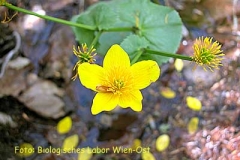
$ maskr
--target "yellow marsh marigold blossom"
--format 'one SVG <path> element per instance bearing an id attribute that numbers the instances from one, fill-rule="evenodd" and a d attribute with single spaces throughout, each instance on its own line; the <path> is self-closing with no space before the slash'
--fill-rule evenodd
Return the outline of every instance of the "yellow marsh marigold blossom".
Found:
<path id="1" fill-rule="evenodd" d="M 225 55 L 222 52 L 222 50 L 220 50 L 221 46 L 217 41 L 213 42 L 212 43 L 212 38 L 207 37 L 205 38 L 202 37 L 198 39 L 197 38 L 193 46 L 194 52 L 194 56 L 192 57 L 193 61 L 197 63 L 198 65 L 202 66 L 205 71 L 208 69 L 212 71 L 214 70 L 212 69 L 219 69 L 219 66 L 222 66 L 221 61 L 224 59 L 221 57 Z"/>
<path id="2" fill-rule="evenodd" d="M 78 61 L 75 65 L 73 69 L 73 71 L 76 71 L 77 67 L 81 64 L 85 62 L 92 63 L 96 62 L 95 61 L 94 57 L 96 54 L 96 53 L 92 55 L 92 53 L 96 51 L 93 47 L 89 50 L 86 44 L 87 43 L 85 43 L 81 45 L 81 49 L 78 45 L 78 50 L 75 49 L 75 46 L 73 46 L 73 53 L 78 57 Z M 75 80 L 77 76 L 77 71 L 76 74 L 71 78 L 74 80 Z"/>
<path id="3" fill-rule="evenodd" d="M 140 89 L 145 88 L 157 80 L 160 74 L 160 69 L 158 65 L 155 61 L 149 60 L 143 61 L 136 63 L 131 66 L 129 57 L 127 53 L 118 45 L 113 45 L 108 51 L 104 59 L 103 63 L 103 67 L 99 66 L 95 64 L 84 63 L 78 66 L 78 72 L 81 83 L 86 87 L 92 90 L 97 92 L 94 98 L 91 110 L 94 115 L 99 113 L 103 111 L 108 111 L 112 110 L 117 106 L 124 108 L 131 107 L 135 111 L 142 111 L 142 102 L 141 102 L 143 98 Z"/>

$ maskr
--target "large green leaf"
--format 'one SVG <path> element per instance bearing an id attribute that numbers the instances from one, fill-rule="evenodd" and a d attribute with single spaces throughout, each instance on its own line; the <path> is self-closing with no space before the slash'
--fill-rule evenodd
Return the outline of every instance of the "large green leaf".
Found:
<path id="1" fill-rule="evenodd" d="M 158 5 L 153 3 L 148 0 L 116 0 L 111 3 L 115 3 L 115 6 L 117 6 L 119 18 L 121 22 L 122 21 L 130 27 L 132 26 L 136 26 L 139 28 L 138 35 L 144 37 L 149 43 L 149 48 L 153 50 L 166 52 L 171 53 L 175 53 L 180 43 L 182 36 L 182 23 L 178 13 L 174 10 L 168 7 Z M 143 54 L 140 58 L 140 60 L 145 59 L 151 59 L 156 60 L 160 64 L 169 60 L 169 57 L 164 57 L 150 54 L 146 53 L 148 54 Z M 133 53 L 128 53 L 131 55 Z"/>
<path id="2" fill-rule="evenodd" d="M 133 35 L 133 34 L 129 36 L 126 39 L 125 38 L 121 44 L 121 47 L 128 53 L 131 60 L 135 57 L 138 52 L 139 51 L 143 48 L 147 48 L 149 46 L 149 42 L 143 37 L 137 36 L 139 35 Z"/>
<path id="3" fill-rule="evenodd" d="M 132 33 L 129 32 L 105 32 L 100 36 L 99 41 L 99 43 L 97 47 L 97 53 L 102 54 L 100 55 L 105 55 L 108 49 L 114 44 L 119 44 L 130 34 Z"/>
<path id="4" fill-rule="evenodd" d="M 85 44 L 90 45 L 94 38 L 94 33 L 95 31 L 85 29 L 74 27 L 72 27 L 73 30 L 75 34 L 76 40 L 80 43 L 87 43 Z M 88 18 L 82 14 L 80 15 L 74 16 L 71 21 L 78 23 L 85 24 L 87 23 L 83 23 L 86 21 L 84 20 Z"/>
<path id="5" fill-rule="evenodd" d="M 174 10 L 168 7 L 158 5 L 153 3 L 148 0 L 113 0 L 109 2 L 102 2 L 97 4 L 90 8 L 85 12 L 76 17 L 73 18 L 73 21 L 80 23 L 96 26 L 100 30 L 105 30 L 105 31 L 100 37 L 97 46 L 97 52 L 103 55 L 105 55 L 110 46 L 114 44 L 121 44 L 127 51 L 131 58 L 135 56 L 137 52 L 140 48 L 146 48 L 147 43 L 147 47 L 153 50 L 171 53 L 175 53 L 180 43 L 182 32 L 182 23 L 178 13 Z M 78 28 L 75 28 L 74 31 L 78 40 L 83 43 L 85 42 L 90 45 L 94 37 L 94 31 L 91 31 Z M 169 60 L 169 58 L 156 55 L 153 55 L 149 53 L 145 53 L 141 55 L 139 60 L 148 59 L 156 60 L 159 65 Z M 133 29 L 133 32 L 108 32 L 107 30 L 113 28 L 120 28 L 122 27 L 128 27 Z M 136 34 L 138 36 L 133 36 L 132 34 Z"/>

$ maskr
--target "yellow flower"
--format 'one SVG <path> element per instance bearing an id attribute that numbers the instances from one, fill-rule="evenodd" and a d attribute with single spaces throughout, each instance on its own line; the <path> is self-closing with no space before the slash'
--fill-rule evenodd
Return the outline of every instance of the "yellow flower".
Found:
<path id="1" fill-rule="evenodd" d="M 73 46 L 73 53 L 78 57 L 78 61 L 75 65 L 73 69 L 73 71 L 76 71 L 77 67 L 81 64 L 85 62 L 92 63 L 96 62 L 95 61 L 94 57 L 96 54 L 96 53 L 92 55 L 93 52 L 95 52 L 95 50 L 92 46 L 90 49 L 90 51 L 88 48 L 85 42 L 83 45 L 82 43 L 81 49 L 78 45 L 78 50 L 75 49 L 75 46 Z M 77 76 L 77 71 L 76 74 L 71 78 L 74 80 L 75 80 Z"/>
<path id="2" fill-rule="evenodd" d="M 155 61 L 149 60 L 143 61 L 130 65 L 130 60 L 127 53 L 118 45 L 114 44 L 108 51 L 104 59 L 103 63 L 103 67 L 99 66 L 95 64 L 84 63 L 78 66 L 78 71 L 79 77 L 81 82 L 85 87 L 97 92 L 94 98 L 91 110 L 94 115 L 99 113 L 103 111 L 108 111 L 113 110 L 117 106 L 124 108 L 131 107 L 135 111 L 142 111 L 142 95 L 140 89 L 145 88 L 157 80 L 160 74 L 160 70 L 159 67 Z"/>
<path id="3" fill-rule="evenodd" d="M 194 52 L 194 56 L 192 57 L 193 61 L 197 63 L 198 65 L 202 66 L 205 71 L 208 69 L 212 71 L 214 70 L 212 69 L 219 69 L 219 66 L 222 66 L 221 61 L 224 59 L 221 57 L 225 55 L 222 52 L 222 50 L 220 50 L 221 46 L 217 41 L 213 42 L 212 43 L 212 38 L 207 37 L 205 38 L 202 37 L 198 39 L 197 38 L 193 46 Z"/>

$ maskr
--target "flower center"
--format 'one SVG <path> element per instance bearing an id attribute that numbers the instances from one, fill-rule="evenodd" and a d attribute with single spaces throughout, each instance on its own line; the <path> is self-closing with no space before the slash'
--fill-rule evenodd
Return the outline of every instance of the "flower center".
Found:
<path id="1" fill-rule="evenodd" d="M 213 56 L 210 52 L 212 52 L 207 49 L 203 48 L 201 51 L 201 57 L 203 64 L 207 64 L 212 61 L 212 59 L 214 58 L 214 54 Z"/>
<path id="2" fill-rule="evenodd" d="M 114 80 L 113 87 L 114 88 L 117 90 L 119 90 L 124 87 L 124 82 L 122 80 L 118 79 L 116 80 Z"/>
<path id="3" fill-rule="evenodd" d="M 121 90 L 124 86 L 124 81 L 120 79 L 117 79 L 113 81 L 114 82 L 109 85 L 110 86 L 101 85 L 97 86 L 96 89 L 98 92 L 103 92 L 108 93 L 106 92 L 111 92 L 115 94 L 122 94 Z"/>

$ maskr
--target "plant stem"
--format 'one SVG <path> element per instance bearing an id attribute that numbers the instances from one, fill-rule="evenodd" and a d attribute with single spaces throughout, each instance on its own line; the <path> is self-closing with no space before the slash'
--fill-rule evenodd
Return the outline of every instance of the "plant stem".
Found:
<path id="1" fill-rule="evenodd" d="M 131 66 L 132 65 L 137 62 L 137 61 L 139 58 L 144 52 L 145 51 L 141 49 L 141 50 L 138 51 L 136 55 L 131 62 Z"/>
<path id="2" fill-rule="evenodd" d="M 116 32 L 129 31 L 133 31 L 133 28 L 131 27 L 121 27 L 119 28 L 113 28 L 102 30 L 105 32 Z"/>
<path id="3" fill-rule="evenodd" d="M 98 40 L 101 35 L 103 31 L 99 31 L 96 35 L 90 46 L 90 49 L 94 48 L 94 47 L 98 41 Z"/>
<path id="4" fill-rule="evenodd" d="M 192 57 L 182 55 L 178 54 L 174 54 L 170 53 L 162 52 L 157 51 L 148 49 L 145 48 L 145 52 L 152 54 L 159 55 L 167 57 L 170 57 L 184 60 L 193 61 Z"/>
<path id="5" fill-rule="evenodd" d="M 18 7 L 8 3 L 5 3 L 2 5 L 6 6 L 6 7 L 14 10 L 20 12 L 27 14 L 32 15 L 48 20 L 53 21 L 59 23 L 65 24 L 65 25 L 77 27 L 89 30 L 95 30 L 98 29 L 94 26 L 86 25 L 84 24 L 74 23 L 70 21 L 65 20 L 53 17 L 45 15 L 42 15 L 28 10 L 21 8 Z"/>

